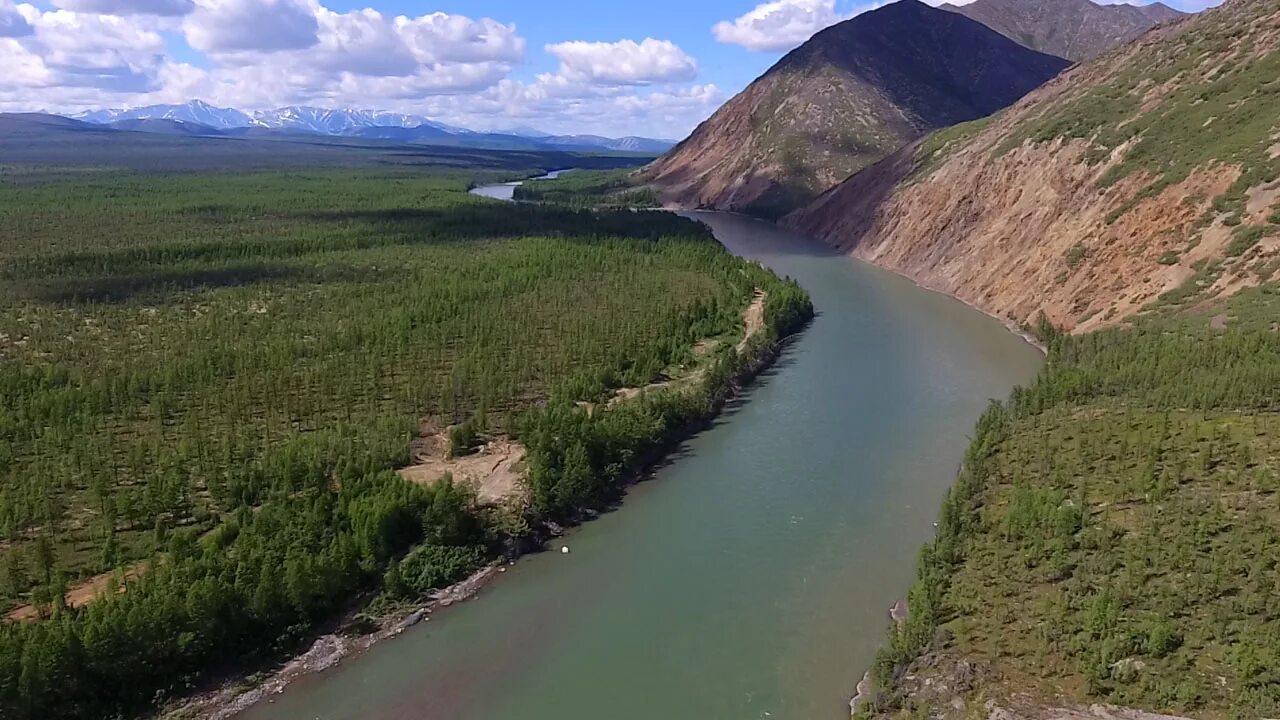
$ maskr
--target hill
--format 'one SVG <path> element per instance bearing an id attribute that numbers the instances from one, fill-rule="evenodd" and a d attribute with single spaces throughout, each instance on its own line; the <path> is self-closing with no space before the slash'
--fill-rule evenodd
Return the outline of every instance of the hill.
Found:
<path id="1" fill-rule="evenodd" d="M 943 131 L 862 172 L 786 220 L 788 224 L 938 290 L 954 294 L 1015 324 L 1029 323 L 1043 310 L 1056 325 L 1082 331 L 1110 325 L 1148 306 L 1204 302 L 1271 279 L 1279 263 L 1280 184 L 1280 4 L 1272 0 L 1235 0 L 1214 11 L 1158 29 L 1122 50 L 1073 69 L 994 118 Z"/>
<path id="2" fill-rule="evenodd" d="M 1066 67 L 1067 61 L 1032 51 L 965 17 L 910 0 L 902 0 L 823 30 L 784 58 L 701 125 L 683 142 L 647 169 L 643 177 L 663 189 L 667 200 L 683 205 L 741 211 L 771 217 L 797 207 L 839 181 L 930 130 L 984 116 L 1010 104 Z"/>
<path id="3" fill-rule="evenodd" d="M 392 112 L 343 108 L 335 109 L 306 106 L 291 106 L 269 110 L 244 111 L 213 106 L 198 99 L 181 104 L 152 105 L 134 108 L 98 110 L 81 113 L 72 119 L 130 130 L 171 134 L 195 134 L 266 138 L 278 137 L 357 138 L 390 140 L 395 142 L 493 150 L 624 152 L 653 156 L 668 150 L 674 142 L 638 137 L 609 138 L 592 135 L 555 136 L 532 130 L 505 133 L 477 132 L 431 120 L 425 117 Z"/>
<path id="4" fill-rule="evenodd" d="M 1048 362 L 1036 381 L 986 412 L 939 518 L 937 536 L 921 553 L 916 582 L 861 695 L 863 716 L 887 719 L 1138 720 L 1273 718 L 1280 714 L 1280 613 L 1276 548 L 1280 546 L 1280 322 L 1280 1 L 1231 0 L 1215 11 L 1164 27 L 1066 73 L 993 118 L 940 131 L 852 177 L 785 222 L 1033 331 L 1048 350 Z"/>
<path id="5" fill-rule="evenodd" d="M 944 4 L 940 8 L 965 15 L 1030 48 L 1077 62 L 1088 60 L 1134 39 L 1159 24 L 1183 18 L 1185 14 L 1158 2 L 1147 5 L 1111 4 L 1104 5 L 1086 0 L 977 0 L 965 5 Z"/>
<path id="6" fill-rule="evenodd" d="M 0 178 L 47 176 L 71 167 L 81 174 L 86 166 L 144 171 L 185 171 L 236 170 L 348 166 L 417 165 L 530 171 L 571 167 L 604 169 L 633 167 L 643 161 L 644 156 L 555 148 L 536 149 L 525 146 L 489 149 L 434 143 L 423 135 L 439 131 L 426 128 L 400 131 L 385 138 L 326 137 L 267 128 L 236 128 L 221 130 L 187 121 L 160 119 L 133 119 L 114 121 L 110 126 L 50 115 L 0 113 Z"/>

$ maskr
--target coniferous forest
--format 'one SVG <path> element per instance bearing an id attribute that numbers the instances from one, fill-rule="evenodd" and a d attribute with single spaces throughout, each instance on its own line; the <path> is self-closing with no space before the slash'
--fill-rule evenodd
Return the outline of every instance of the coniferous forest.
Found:
<path id="1" fill-rule="evenodd" d="M 93 170 L 8 183 L 0 199 L 0 603 L 10 617 L 0 625 L 0 716 L 10 718 L 97 718 L 140 714 L 216 675 L 291 653 L 360 598 L 414 598 L 467 576 L 541 521 L 566 521 L 614 496 L 621 481 L 715 411 L 737 380 L 812 316 L 808 299 L 795 284 L 729 255 L 701 225 L 667 214 L 501 203 L 466 194 L 474 183 L 509 179 L 514 173 L 389 168 L 290 172 L 137 174 Z M 410 447 L 424 422 L 511 437 L 527 448 L 528 503 L 516 508 L 482 508 L 468 487 L 447 480 L 415 485 L 394 472 L 410 463 Z M 727 341 L 711 356 L 694 358 L 694 347 L 708 338 L 742 337 L 743 310 L 761 290 L 766 298 L 765 327 L 740 351 Z M 620 387 L 642 387 L 671 368 L 696 362 L 699 382 L 621 403 L 603 403 Z M 93 595 L 72 603 L 69 590 Z"/>
<path id="2" fill-rule="evenodd" d="M 941 700 L 918 681 L 944 668 L 981 668 L 982 677 L 967 688 L 993 696 L 1050 698 L 1063 703 L 1102 702 L 1200 718 L 1273 718 L 1280 710 L 1280 390 L 1280 284 L 1245 289 L 1227 301 L 1189 302 L 1173 294 L 1121 327 L 1080 336 L 1064 336 L 1045 323 L 1037 330 L 1049 349 L 1049 361 L 1036 381 L 988 410 L 979 423 L 962 471 L 941 512 L 937 539 L 921 551 L 917 581 L 908 597 L 909 619 L 893 627 L 873 673 L 880 693 L 864 710 L 904 717 L 924 716 Z"/>

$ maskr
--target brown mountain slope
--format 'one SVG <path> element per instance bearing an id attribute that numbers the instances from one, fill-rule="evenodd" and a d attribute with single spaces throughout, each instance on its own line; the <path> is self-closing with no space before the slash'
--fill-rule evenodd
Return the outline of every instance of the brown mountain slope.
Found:
<path id="1" fill-rule="evenodd" d="M 946 4 L 940 8 L 965 15 L 1030 48 L 1078 62 L 1090 59 L 1136 38 L 1156 25 L 1182 18 L 1184 14 L 1159 2 L 1142 6 L 1124 4 L 1114 5 L 1100 5 L 1088 0 L 978 0 L 961 6 Z"/>
<path id="2" fill-rule="evenodd" d="M 823 30 L 784 58 L 695 130 L 694 134 L 645 170 L 644 178 L 662 188 L 668 201 L 686 206 L 742 211 L 772 217 L 794 208 L 858 170 L 930 130 L 986 115 L 1011 103 L 1063 69 L 1068 62 L 1024 48 L 975 21 L 910 0 L 903 0 Z"/>
<path id="3" fill-rule="evenodd" d="M 1069 71 L 994 118 L 944 130 L 864 171 L 785 220 L 790 225 L 1019 324 L 1030 321 L 1043 309 L 1056 324 L 1082 331 L 1113 323 L 1154 303 L 1197 303 L 1275 277 L 1280 266 L 1280 0 L 1230 0 L 1222 8 L 1158 29 L 1126 48 Z"/>

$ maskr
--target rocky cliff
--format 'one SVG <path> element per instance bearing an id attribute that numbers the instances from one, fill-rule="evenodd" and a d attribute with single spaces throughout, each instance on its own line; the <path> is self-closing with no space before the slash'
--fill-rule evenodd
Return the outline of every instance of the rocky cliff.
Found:
<path id="1" fill-rule="evenodd" d="M 1065 68 L 1069 62 L 1024 47 L 970 19 L 911 0 L 902 0 L 825 29 L 788 55 L 696 129 L 691 136 L 647 169 L 643 177 L 663 190 L 666 200 L 687 207 L 707 207 L 775 217 L 795 208 L 859 170 L 928 131 L 984 116 L 1008 105 Z"/>
<path id="2" fill-rule="evenodd" d="M 1280 266 L 1280 0 L 1231 0 L 1219 9 L 1160 28 L 1124 48 L 1066 72 L 995 117 L 941 131 L 864 170 L 784 220 L 787 225 L 823 239 L 863 259 L 908 275 L 926 286 L 954 295 L 1014 323 L 1028 323 L 1042 311 L 1059 326 L 1080 331 L 1111 324 L 1152 305 L 1206 302 L 1272 278 Z"/>

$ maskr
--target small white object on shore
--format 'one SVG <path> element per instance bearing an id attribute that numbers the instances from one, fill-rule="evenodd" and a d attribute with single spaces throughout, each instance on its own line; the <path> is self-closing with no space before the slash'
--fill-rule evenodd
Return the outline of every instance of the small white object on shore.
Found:
<path id="1" fill-rule="evenodd" d="M 561 547 L 561 553 L 564 554 L 569 554 L 570 552 L 570 548 L 566 545 Z"/>

